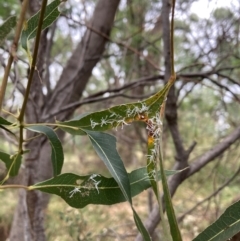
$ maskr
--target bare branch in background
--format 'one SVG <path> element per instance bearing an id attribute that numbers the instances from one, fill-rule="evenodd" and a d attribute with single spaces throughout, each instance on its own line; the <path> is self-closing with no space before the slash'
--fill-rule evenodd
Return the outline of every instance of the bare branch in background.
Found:
<path id="1" fill-rule="evenodd" d="M 210 200 L 215 196 L 217 195 L 226 187 L 238 177 L 240 172 L 240 166 L 234 174 L 233 174 L 231 178 L 230 178 L 224 183 L 215 191 L 210 195 L 201 201 L 199 202 L 186 212 L 182 215 L 179 218 L 178 216 L 178 221 L 181 222 L 182 222 L 185 217 L 190 214 L 197 209 L 197 207 L 201 206 L 201 205 Z"/>

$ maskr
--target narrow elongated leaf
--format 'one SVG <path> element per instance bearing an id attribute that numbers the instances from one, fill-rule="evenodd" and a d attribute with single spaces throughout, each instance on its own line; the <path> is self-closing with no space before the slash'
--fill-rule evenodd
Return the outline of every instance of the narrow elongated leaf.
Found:
<path id="1" fill-rule="evenodd" d="M 109 171 L 118 184 L 126 200 L 132 203 L 131 196 L 129 179 L 128 178 L 127 172 L 119 155 L 116 149 L 116 138 L 113 136 L 106 133 L 87 131 L 86 131 L 93 146 L 98 155 L 102 160 L 107 167 Z"/>
<path id="2" fill-rule="evenodd" d="M 0 27 L 0 45 L 2 44 L 4 40 L 11 31 L 16 25 L 16 16 L 12 16 L 8 18 Z"/>
<path id="3" fill-rule="evenodd" d="M 0 117 L 0 125 L 11 125 L 14 124 L 10 122 L 2 117 Z"/>
<path id="4" fill-rule="evenodd" d="M 52 148 L 51 161 L 52 159 L 53 170 L 54 176 L 55 176 L 61 173 L 61 170 L 63 165 L 64 159 L 64 155 L 62 145 L 58 137 L 54 131 L 50 128 L 46 126 L 41 126 L 35 125 L 37 126 L 32 126 L 25 128 L 34 132 L 45 134 L 49 140 Z"/>
<path id="5" fill-rule="evenodd" d="M 14 124 L 10 122 L 2 117 L 0 117 L 0 128 L 3 129 L 9 133 L 15 136 L 15 134 L 3 125 L 12 125 Z"/>
<path id="6" fill-rule="evenodd" d="M 150 241 L 152 240 L 144 226 L 140 218 L 134 208 L 132 208 L 134 217 L 134 220 L 137 227 L 141 234 L 144 239 L 144 241 Z"/>
<path id="7" fill-rule="evenodd" d="M 0 160 L 2 160 L 5 164 L 8 171 L 9 176 L 16 176 L 18 173 L 21 163 L 22 156 L 19 154 L 12 155 L 12 156 L 6 153 L 0 151 Z"/>
<path id="8" fill-rule="evenodd" d="M 138 216 L 133 207 L 132 202 L 131 192 L 129 179 L 126 170 L 120 157 L 116 149 L 116 138 L 108 134 L 99 132 L 86 131 L 90 139 L 95 150 L 99 156 L 103 161 L 114 178 L 118 184 L 121 190 L 124 197 L 129 203 L 132 209 L 135 222 L 138 229 L 144 236 L 143 236 L 146 241 L 151 240 L 150 236 L 148 232 L 144 226 L 141 220 Z"/>
<path id="9" fill-rule="evenodd" d="M 78 120 L 74 120 L 63 122 L 58 122 L 59 124 L 66 125 L 66 127 L 60 126 L 63 130 L 76 135 L 83 135 L 84 132 L 74 130 L 70 128 L 67 128 L 67 126 L 72 127 L 77 127 L 80 129 L 96 131 L 104 131 L 115 128 L 121 128 L 125 125 L 127 125 L 135 121 L 144 121 L 148 118 L 155 116 L 155 114 L 159 109 L 159 108 L 165 100 L 167 93 L 171 86 L 168 82 L 164 88 L 154 95 L 144 101 L 115 106 L 111 108 L 97 112 L 92 113 L 87 115 L 83 117 Z"/>
<path id="10" fill-rule="evenodd" d="M 36 35 L 40 13 L 40 11 L 34 15 L 25 23 L 25 27 L 23 31 L 22 30 L 21 41 L 22 46 L 27 52 L 29 56 L 29 52 L 30 54 L 28 47 L 28 40 L 29 40 L 35 37 Z M 44 15 L 44 19 L 42 27 L 42 30 L 46 29 L 49 26 L 57 19 L 60 13 L 58 10 L 58 7 L 62 1 L 58 0 L 55 0 L 49 4 L 46 8 L 45 14 Z"/>
<path id="11" fill-rule="evenodd" d="M 156 164 L 156 155 L 154 142 L 152 137 L 150 135 L 148 138 L 148 147 L 147 164 L 147 168 L 149 179 L 150 177 L 152 187 L 155 194 L 158 199 L 157 181 L 155 176 Z"/>
<path id="12" fill-rule="evenodd" d="M 59 126 L 62 130 L 69 133 L 73 135 L 86 135 L 86 132 L 85 132 L 78 128 L 73 126 L 70 123 L 69 127 Z M 82 114 L 81 114 L 73 118 L 72 121 L 73 121 L 81 119 L 86 116 L 92 113 L 84 113 Z M 64 122 L 61 122 L 56 121 L 57 124 L 61 124 L 63 123 L 64 126 Z"/>
<path id="13" fill-rule="evenodd" d="M 164 170 L 162 154 L 160 153 L 159 157 L 160 161 L 160 171 L 162 179 L 162 187 L 163 185 L 165 203 L 167 215 L 169 223 L 171 234 L 173 241 L 182 241 L 182 239 L 178 224 L 176 218 L 174 210 L 172 203 L 170 192 L 168 186 L 167 179 L 165 175 Z M 160 152 L 162 151 L 160 148 Z"/>
<path id="14" fill-rule="evenodd" d="M 12 125 L 14 124 L 10 122 L 2 117 L 0 117 L 0 128 L 6 131 L 10 134 L 15 136 L 15 134 L 10 130 L 3 125 Z"/>
<path id="15" fill-rule="evenodd" d="M 203 241 L 201 240 L 208 241 L 222 241 L 231 240 L 231 239 L 234 235 L 240 231 L 240 201 L 239 201 L 228 207 L 225 211 L 219 218 L 219 219 L 207 228 L 194 239 L 193 241 Z"/>
<path id="16" fill-rule="evenodd" d="M 127 201 L 123 194 L 120 188 L 114 178 L 107 178 L 99 174 L 95 174 L 83 176 L 78 175 L 69 173 L 59 175 L 48 180 L 34 185 L 29 189 L 35 189 L 52 194 L 56 194 L 62 198 L 71 206 L 75 208 L 82 208 L 89 204 L 93 204 L 110 205 Z M 142 192 L 151 186 L 147 172 L 146 166 L 130 172 L 128 176 L 130 183 L 131 193 L 131 197 L 135 196 Z M 165 171 L 166 175 L 172 175 L 176 173 L 176 171 Z"/>

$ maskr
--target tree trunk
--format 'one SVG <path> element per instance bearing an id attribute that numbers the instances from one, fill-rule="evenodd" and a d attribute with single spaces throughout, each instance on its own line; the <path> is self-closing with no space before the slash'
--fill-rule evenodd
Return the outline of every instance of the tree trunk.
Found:
<path id="1" fill-rule="evenodd" d="M 99 0 L 95 8 L 92 19 L 90 23 L 92 29 L 95 29 L 104 35 L 96 33 L 89 29 L 86 32 L 82 40 L 74 51 L 62 73 L 56 87 L 52 93 L 48 93 L 47 99 L 44 95 L 43 96 L 41 82 L 39 79 L 38 74 L 42 77 L 44 72 L 43 66 L 45 62 L 47 38 L 46 37 L 47 30 L 43 32 L 39 52 L 38 67 L 37 65 L 38 72 L 34 77 L 31 93 L 28 104 L 26 114 L 26 119 L 28 123 L 35 123 L 44 120 L 44 122 L 53 122 L 55 117 L 59 120 L 69 119 L 76 108 L 69 109 L 55 116 L 54 113 L 62 107 L 80 99 L 91 74 L 92 70 L 101 58 L 104 51 L 107 40 L 104 36 L 109 36 L 110 31 L 114 21 L 114 17 L 120 0 Z M 20 190 L 18 204 L 15 213 L 9 238 L 12 241 L 45 241 L 46 237 L 44 231 L 44 208 L 46 208 L 48 201 L 48 196 L 38 191 L 30 191 Z M 50 160 L 51 150 L 49 144 L 45 138 L 41 137 L 33 140 L 27 144 L 26 148 L 31 150 L 25 160 L 25 166 L 22 171 L 23 180 L 21 181 L 25 185 L 32 185 L 37 182 L 48 179 L 52 177 L 52 169 Z M 63 141 L 64 134 L 60 131 L 59 138 Z M 28 137 L 32 134 L 28 133 Z"/>

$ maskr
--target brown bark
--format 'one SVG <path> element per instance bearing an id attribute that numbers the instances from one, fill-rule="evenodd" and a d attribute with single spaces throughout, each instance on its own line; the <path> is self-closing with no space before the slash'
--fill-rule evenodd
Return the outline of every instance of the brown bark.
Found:
<path id="1" fill-rule="evenodd" d="M 42 61 L 45 62 L 46 51 L 46 39 L 43 31 L 39 53 L 38 68 L 39 73 L 34 77 L 31 95 L 28 103 L 26 115 L 27 122 L 38 122 L 44 119 L 44 121 L 54 121 L 54 119 L 45 119 L 44 116 L 55 112 L 60 108 L 75 101 L 79 100 L 92 72 L 92 70 L 100 59 L 103 53 L 107 39 L 100 35 L 88 29 L 85 34 L 82 40 L 74 51 L 62 73 L 62 74 L 53 93 L 46 98 L 43 98 L 41 82 L 38 75 L 43 76 Z M 45 241 L 46 239 L 44 232 L 44 216 L 43 212 L 48 202 L 48 197 L 43 193 L 36 191 L 27 192 L 24 190 L 20 190 L 19 195 L 19 201 L 16 209 L 9 239 L 12 241 L 26 240 L 33 241 L 31 240 Z M 27 148 L 31 150 L 30 154 L 25 158 L 25 167 L 23 171 L 24 185 L 31 185 L 37 182 L 50 178 L 52 175 L 52 171 L 50 159 L 50 147 L 45 138 L 41 137 L 34 140 L 27 144 Z M 91 22 L 92 27 L 108 36 L 112 27 L 119 0 L 114 0 L 110 1 L 104 0 L 99 0 L 96 6 Z M 69 119 L 76 108 L 72 108 L 56 116 L 58 120 Z M 61 132 L 59 138 L 62 140 L 64 136 Z"/>

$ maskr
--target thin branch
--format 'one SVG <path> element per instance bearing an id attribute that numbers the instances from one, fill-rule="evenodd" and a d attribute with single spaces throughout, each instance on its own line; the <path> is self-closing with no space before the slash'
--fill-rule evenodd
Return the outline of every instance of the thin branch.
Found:
<path id="1" fill-rule="evenodd" d="M 20 124 L 19 129 L 19 153 L 22 154 L 23 150 L 23 130 L 24 126 L 23 124 L 24 116 L 27 104 L 28 98 L 30 94 L 30 90 L 32 82 L 37 60 L 37 57 L 39 45 L 41 34 L 42 26 L 44 18 L 44 15 L 47 4 L 47 0 L 43 0 L 40 13 L 37 31 L 33 55 L 30 71 L 28 81 L 26 90 L 22 106 L 20 113 L 18 117 L 18 120 Z"/>
<path id="2" fill-rule="evenodd" d="M 194 211 L 197 207 L 201 206 L 201 205 L 215 196 L 220 192 L 233 181 L 234 181 L 237 176 L 239 176 L 240 171 L 240 167 L 239 167 L 232 177 L 227 180 L 226 182 L 210 195 L 201 201 L 199 202 L 193 207 L 178 218 L 178 222 L 182 222 L 186 215 L 188 215 Z"/>
<path id="3" fill-rule="evenodd" d="M 202 169 L 202 168 L 210 162 L 212 161 L 220 155 L 225 151 L 234 143 L 240 138 L 240 126 L 238 126 L 233 132 L 226 137 L 219 143 L 214 146 L 216 147 L 214 147 L 208 151 L 205 152 L 202 156 L 198 158 L 190 165 L 189 170 L 187 174 L 187 178 L 191 176 Z"/>
<path id="4" fill-rule="evenodd" d="M 218 81 L 217 81 L 212 78 L 208 77 L 209 80 L 216 85 L 222 89 L 224 89 L 232 94 L 232 95 L 236 101 L 240 103 L 240 100 L 238 96 L 230 90 L 231 89 L 226 86 L 222 84 Z"/>
<path id="5" fill-rule="evenodd" d="M 189 90 L 187 90 L 184 96 L 178 101 L 178 106 L 177 104 L 178 108 L 179 108 L 186 97 L 190 94 L 191 94 L 194 88 L 198 83 L 194 83 Z M 179 97 L 179 92 L 178 95 Z"/>
<path id="6" fill-rule="evenodd" d="M 16 30 L 15 35 L 11 49 L 11 51 L 6 68 L 5 67 L 4 76 L 2 82 L 0 93 L 0 113 L 1 113 L 3 102 L 6 90 L 8 77 L 10 72 L 12 63 L 14 59 L 16 56 L 16 52 L 18 47 L 18 43 L 22 29 L 23 23 L 25 19 L 25 14 L 27 10 L 28 6 L 28 0 L 24 0 L 23 2 L 19 20 L 17 26 Z"/>
<path id="7" fill-rule="evenodd" d="M 86 26 L 87 28 L 96 33 L 107 39 L 110 42 L 114 43 L 127 49 L 131 51 L 135 54 L 142 58 L 144 58 L 149 64 L 153 66 L 156 70 L 161 71 L 161 69 L 147 57 L 145 56 L 140 52 L 134 48 L 120 41 L 113 41 L 109 36 L 94 28 L 85 23 L 82 23 L 73 19 L 70 19 L 73 21 L 78 24 Z M 69 19 L 69 17 L 65 15 L 61 15 L 64 16 L 68 19 Z"/>
<path id="8" fill-rule="evenodd" d="M 222 74 L 218 72 L 216 74 L 219 76 L 228 80 L 234 84 L 238 85 L 239 87 L 240 83 L 235 80 L 229 76 L 225 75 L 226 74 Z"/>
<path id="9" fill-rule="evenodd" d="M 47 0 L 43 0 L 40 13 L 38 26 L 37 30 L 35 43 L 33 55 L 30 71 L 29 75 L 28 82 L 25 95 L 20 114 L 18 118 L 20 123 L 22 122 L 27 104 L 28 98 L 30 93 L 31 83 L 32 85 L 33 75 L 35 70 L 37 59 L 38 51 L 40 40 L 42 28 L 43 21 L 44 19 L 44 15 L 47 4 Z"/>
<path id="10" fill-rule="evenodd" d="M 7 189 L 12 188 L 16 189 L 17 188 L 22 188 L 28 190 L 29 190 L 29 187 L 28 186 L 13 184 L 15 185 L 2 185 L 0 186 L 0 190 L 3 189 Z"/>
<path id="11" fill-rule="evenodd" d="M 98 101 L 102 101 L 113 98 L 120 97 L 120 96 L 125 97 L 129 99 L 141 99 L 147 97 L 149 97 L 149 95 L 143 96 L 129 96 L 122 93 L 118 93 L 124 90 L 128 90 L 137 86 L 144 85 L 146 85 L 146 82 L 155 81 L 162 79 L 163 79 L 163 75 L 158 75 L 156 76 L 152 76 L 146 77 L 136 80 L 133 82 L 126 84 L 123 86 L 116 88 L 100 91 L 82 100 L 74 102 L 64 106 L 61 108 L 57 110 L 42 117 L 42 120 L 45 121 L 51 117 L 68 110 L 72 108 L 77 108 L 84 104 L 93 103 Z M 117 94 L 106 97 L 100 97 L 98 96 L 102 96 L 107 93 L 115 93 Z"/>

